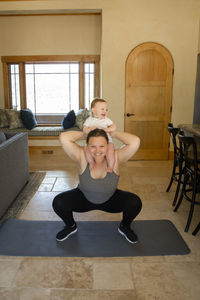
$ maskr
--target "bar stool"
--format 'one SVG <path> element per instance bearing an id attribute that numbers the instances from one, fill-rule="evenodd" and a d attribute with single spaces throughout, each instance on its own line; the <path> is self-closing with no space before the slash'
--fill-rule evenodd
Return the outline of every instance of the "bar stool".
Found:
<path id="1" fill-rule="evenodd" d="M 199 223 L 195 229 L 192 233 L 192 235 L 196 235 L 200 229 L 200 221 Z"/>
<path id="2" fill-rule="evenodd" d="M 185 165 L 183 171 L 184 169 L 184 178 L 181 193 L 177 204 L 174 210 L 176 212 L 182 202 L 183 198 L 187 199 L 191 204 L 187 221 L 185 229 L 186 233 L 189 229 L 191 222 L 194 210 L 195 204 L 200 204 L 200 202 L 196 201 L 196 194 L 200 192 L 200 170 L 198 167 L 197 149 L 196 142 L 194 137 L 186 137 L 180 134 L 179 133 L 178 137 L 183 150 L 183 157 Z"/>
<path id="3" fill-rule="evenodd" d="M 200 229 L 200 221 L 192 233 L 192 235 L 196 235 Z M 199 152 L 200 148 L 199 150 L 200 147 L 198 146 L 200 146 L 198 142 L 197 147 L 197 154 L 199 159 L 200 155 L 200 150 Z M 199 165 L 199 161 L 198 159 L 198 163 Z"/>
<path id="4" fill-rule="evenodd" d="M 168 125 L 168 130 L 172 139 L 173 143 L 174 152 L 173 165 L 172 173 L 170 181 L 168 186 L 166 190 L 166 192 L 169 192 L 170 189 L 173 182 L 173 181 L 177 182 L 177 186 L 173 202 L 173 204 L 171 205 L 175 206 L 178 196 L 180 188 L 182 182 L 183 168 L 183 156 L 181 152 L 181 148 L 177 145 L 177 135 L 180 131 L 180 129 L 178 128 L 173 127 L 173 125 L 174 124 L 170 123 Z"/>

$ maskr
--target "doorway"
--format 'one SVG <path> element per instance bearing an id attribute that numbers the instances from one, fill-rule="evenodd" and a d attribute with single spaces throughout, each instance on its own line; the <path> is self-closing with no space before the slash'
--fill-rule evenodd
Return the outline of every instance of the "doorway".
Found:
<path id="1" fill-rule="evenodd" d="M 126 86 L 125 109 L 125 131 L 139 136 L 141 140 L 141 146 L 137 153 L 135 154 L 133 159 L 148 160 L 163 160 L 168 159 L 169 145 L 169 136 L 167 126 L 171 119 L 172 103 L 172 96 L 173 74 L 174 66 L 172 57 L 169 51 L 163 46 L 157 43 L 147 42 L 139 45 L 131 51 L 126 60 Z"/>

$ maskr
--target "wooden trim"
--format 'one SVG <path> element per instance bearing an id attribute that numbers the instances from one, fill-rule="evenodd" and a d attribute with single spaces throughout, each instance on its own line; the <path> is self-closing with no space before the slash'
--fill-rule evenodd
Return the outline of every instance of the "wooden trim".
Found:
<path id="1" fill-rule="evenodd" d="M 2 56 L 1 62 L 2 60 L 3 64 L 4 62 L 9 63 L 18 63 L 23 62 L 30 63 L 49 62 L 49 63 L 58 62 L 99 62 L 100 60 L 100 55 L 35 55 L 31 56 Z"/>
<path id="2" fill-rule="evenodd" d="M 5 108 L 10 108 L 11 106 L 10 100 L 9 87 L 9 75 L 8 66 L 4 61 L 3 66 L 3 74 L 4 90 L 4 94 Z"/>
<path id="3" fill-rule="evenodd" d="M 25 109 L 26 107 L 26 93 L 25 76 L 25 67 L 24 63 L 20 63 L 19 66 L 19 71 L 20 75 L 19 73 L 20 81 L 20 89 L 21 109 Z"/>
<path id="4" fill-rule="evenodd" d="M 0 2 L 14 2 L 18 1 L 19 2 L 24 1 L 28 1 L 26 0 L 0 0 Z M 30 1 L 41 1 L 39 0 L 28 0 Z M 47 1 L 49 0 L 46 0 Z M 43 1 L 44 1 L 44 0 L 43 0 Z"/>
<path id="5" fill-rule="evenodd" d="M 100 97 L 100 65 L 99 60 L 97 63 L 96 61 L 95 68 L 95 97 Z"/>
<path id="6" fill-rule="evenodd" d="M 35 17 L 40 16 L 71 16 L 94 15 L 101 15 L 101 13 L 70 13 L 72 12 L 66 13 L 52 13 L 48 12 L 46 13 L 42 12 L 40 13 L 15 13 L 1 14 L 0 12 L 0 17 L 24 17 L 22 16 L 28 17 L 26 16 L 30 17 L 35 16 Z M 20 0 L 21 1 L 28 1 L 26 0 Z M 41 1 L 39 0 L 35 0 L 36 1 Z M 18 0 L 14 0 L 14 1 L 18 1 Z M 31 1 L 35 1 L 33 0 L 31 0 Z M 47 1 L 49 0 L 44 0 Z"/>
<path id="7" fill-rule="evenodd" d="M 29 146 L 29 154 L 41 154 L 42 151 L 46 151 L 51 150 L 55 151 L 64 152 L 61 146 Z"/>
<path id="8" fill-rule="evenodd" d="M 82 62 L 80 62 L 79 78 L 79 106 L 80 110 L 82 108 L 84 108 L 84 63 Z"/>
<path id="9" fill-rule="evenodd" d="M 58 140 L 59 138 L 59 136 L 28 136 L 28 139 L 31 140 Z"/>

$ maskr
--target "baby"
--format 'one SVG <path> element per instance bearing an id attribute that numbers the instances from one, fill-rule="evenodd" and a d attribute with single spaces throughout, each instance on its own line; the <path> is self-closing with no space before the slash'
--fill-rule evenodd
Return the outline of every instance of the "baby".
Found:
<path id="1" fill-rule="evenodd" d="M 86 119 L 86 120 L 83 126 L 83 131 L 86 135 L 87 134 L 92 130 L 96 129 L 94 128 L 104 129 L 108 136 L 109 141 L 108 148 L 106 155 L 107 163 L 107 172 L 108 172 L 112 173 L 115 161 L 114 152 L 114 146 L 112 142 L 112 138 L 108 133 L 116 130 L 116 125 L 107 117 L 108 113 L 108 106 L 106 101 L 102 99 L 96 98 L 92 101 L 91 106 L 92 116 Z M 89 163 L 91 168 L 95 167 L 94 166 L 94 161 L 87 148 L 86 146 L 85 148 L 85 152 L 86 158 Z"/>

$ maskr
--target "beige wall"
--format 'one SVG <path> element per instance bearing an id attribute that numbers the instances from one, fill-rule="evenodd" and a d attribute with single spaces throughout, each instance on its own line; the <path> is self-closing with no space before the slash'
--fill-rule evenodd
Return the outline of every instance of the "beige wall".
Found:
<path id="1" fill-rule="evenodd" d="M 48 55 L 71 54 L 100 54 L 101 28 L 101 16 L 95 15 L 76 16 L 72 15 L 73 16 L 46 16 L 0 17 L 0 56 L 15 55 L 37 55 L 44 54 Z M 2 68 L 1 64 L 0 77 L 0 107 L 3 107 Z"/>
<path id="2" fill-rule="evenodd" d="M 159 43 L 165 46 L 170 52 L 173 58 L 175 68 L 173 90 L 173 102 L 172 121 L 176 125 L 179 123 L 191 123 L 193 118 L 193 111 L 196 69 L 199 38 L 199 29 L 200 1 L 198 0 L 136 0 L 83 0 L 52 1 L 9 2 L 0 2 L 0 10 L 18 10 L 67 9 L 102 9 L 102 38 L 101 42 L 102 64 L 102 96 L 108 100 L 110 111 L 110 116 L 117 124 L 119 129 L 123 131 L 124 121 L 125 83 L 125 62 L 128 55 L 133 48 L 139 44 L 144 42 L 151 41 Z M 51 39 L 44 41 L 40 34 L 40 42 L 34 50 L 37 50 L 37 55 L 44 51 L 50 53 L 49 49 L 55 49 Z M 59 46 L 60 51 L 64 51 L 62 42 Z M 33 32 L 34 37 L 37 38 L 37 34 Z M 45 20 L 46 16 L 41 18 Z"/>
<path id="3" fill-rule="evenodd" d="M 74 54 L 100 54 L 101 44 L 100 46 L 101 38 L 101 15 L 83 15 L 79 16 L 75 15 L 70 16 L 40 16 L 4 17 L 0 18 L 0 56 L 15 55 L 38 55 L 43 54 L 47 55 Z M 2 73 L 2 64 L 0 67 L 0 107 L 4 107 L 4 101 Z M 42 142 L 40 141 L 32 141 L 29 143 L 35 145 L 52 144 L 57 145 L 59 142 L 51 141 Z"/>
<path id="4" fill-rule="evenodd" d="M 105 97 L 111 99 L 111 103 L 115 112 L 118 117 L 116 120 L 123 120 L 123 104 L 125 100 L 125 62 L 128 54 L 134 47 L 143 42 L 150 41 L 156 42 L 165 46 L 170 52 L 173 58 L 175 71 L 174 75 L 173 94 L 173 105 L 172 120 L 175 124 L 192 122 L 193 113 L 194 93 L 199 33 L 199 13 L 195 18 L 195 11 L 186 5 L 184 10 L 184 1 L 147 1 L 141 0 L 137 6 L 135 1 L 129 1 L 129 6 L 124 6 L 120 9 L 115 7 L 103 13 L 103 21 L 102 25 L 103 39 L 102 43 L 103 63 L 103 89 Z M 113 70 L 113 76 L 111 75 L 109 79 L 109 86 L 106 82 L 106 78 L 109 70 Z M 111 50 L 113 54 L 111 59 L 109 53 Z M 183 5 L 176 5 L 172 2 L 179 3 Z M 118 116 L 121 111 L 121 118 Z M 108 17 L 112 15 L 112 20 Z"/>

